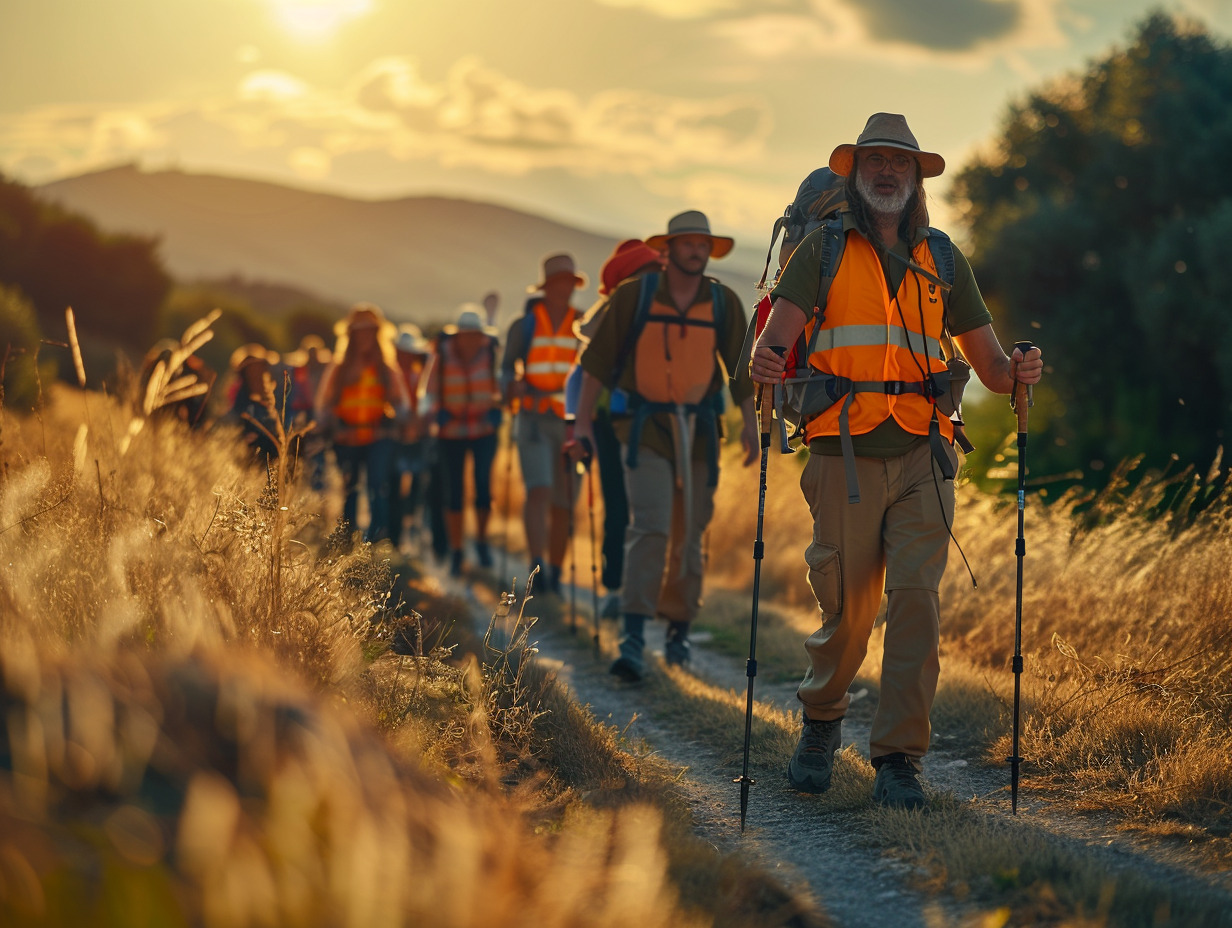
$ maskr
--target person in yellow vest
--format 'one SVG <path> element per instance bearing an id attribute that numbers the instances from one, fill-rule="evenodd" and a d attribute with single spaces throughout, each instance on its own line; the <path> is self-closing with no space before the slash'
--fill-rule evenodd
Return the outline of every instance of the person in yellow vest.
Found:
<path id="1" fill-rule="evenodd" d="M 429 391 L 437 406 L 439 449 L 445 475 L 446 522 L 451 552 L 450 575 L 461 576 L 464 562 L 464 492 L 466 457 L 472 458 L 476 525 L 476 556 L 480 567 L 492 567 L 492 559 L 487 533 L 491 507 L 491 471 L 497 448 L 497 435 L 501 422 L 501 398 L 496 371 L 497 342 L 494 330 L 483 325 L 480 305 L 468 303 L 462 306 L 454 324 L 445 326 L 437 343 L 436 357 L 429 375 Z"/>
<path id="2" fill-rule="evenodd" d="M 700 607 L 703 575 L 702 537 L 712 517 L 718 476 L 722 391 L 741 354 L 747 319 L 736 293 L 703 273 L 711 257 L 722 258 L 735 245 L 731 238 L 712 235 L 706 215 L 693 209 L 671 218 L 666 233 L 645 240 L 650 249 L 667 248 L 666 272 L 647 273 L 619 284 L 579 361 L 590 377 L 583 379 L 576 423 L 576 444 L 594 444 L 593 417 L 601 386 L 612 391 L 613 426 L 622 445 L 630 519 L 626 532 L 622 601 L 624 630 L 611 674 L 634 683 L 644 676 L 645 623 L 655 617 L 667 620 L 665 654 L 668 664 L 681 665 L 689 660 L 688 630 Z M 750 381 L 732 382 L 731 399 L 741 409 L 746 467 L 757 458 L 759 443 Z"/>
<path id="3" fill-rule="evenodd" d="M 358 497 L 361 478 L 365 484 L 370 520 L 363 536 L 368 542 L 387 538 L 389 527 L 389 499 L 396 427 L 409 416 L 410 402 L 403 379 L 394 362 L 393 334 L 397 330 L 385 320 L 379 308 L 369 302 L 353 305 L 346 318 L 335 327 L 338 338 L 330 365 L 323 372 L 315 406 L 318 426 L 331 440 L 336 463 L 342 475 L 345 493 L 343 518 L 353 532 L 358 529 Z"/>
<path id="4" fill-rule="evenodd" d="M 940 345 L 947 334 L 957 343 L 986 388 L 1008 395 L 1017 383 L 1037 384 L 1044 370 L 1039 350 L 1003 352 L 966 258 L 953 248 L 953 285 L 944 300 L 932 249 L 923 180 L 941 175 L 945 162 L 939 154 L 921 150 L 903 115 L 873 114 L 855 143 L 837 146 L 828 166 L 845 179 L 849 211 L 843 217 L 844 247 L 818 323 L 812 322 L 827 232 L 824 227 L 806 237 L 793 253 L 772 293 L 772 308 L 751 360 L 751 378 L 762 384 L 778 383 L 786 365 L 771 346 L 791 346 L 810 324 L 822 327 L 807 359 L 812 371 L 845 379 L 852 389 L 805 424 L 810 454 L 800 483 L 814 521 L 813 539 L 805 553 L 810 583 L 821 610 L 821 627 L 804 642 L 810 665 L 797 693 L 803 707 L 803 733 L 788 766 L 788 779 L 798 791 L 821 792 L 828 788 L 852 682 L 863 659 L 884 592 L 888 601 L 879 705 L 871 729 L 870 757 L 876 769 L 874 800 L 896 808 L 921 808 L 926 802 L 918 777 L 930 738 L 929 715 L 939 673 L 939 586 L 946 564 L 954 504 L 953 422 L 937 408 L 936 376 L 947 371 Z"/>
<path id="5" fill-rule="evenodd" d="M 578 273 L 574 260 L 569 254 L 555 254 L 544 259 L 540 283 L 528 288 L 530 296 L 524 314 L 509 327 L 501 369 L 502 387 L 508 402 L 517 410 L 516 441 L 525 489 L 523 520 L 532 571 L 537 565 L 543 572 L 543 588 L 558 595 L 561 591 L 561 569 L 569 542 L 570 514 L 579 486 L 571 464 L 567 465 L 562 451 L 566 442 L 565 407 L 565 384 L 580 343 L 573 330 L 580 313 L 570 304 L 575 290 L 586 286 L 586 277 Z"/>

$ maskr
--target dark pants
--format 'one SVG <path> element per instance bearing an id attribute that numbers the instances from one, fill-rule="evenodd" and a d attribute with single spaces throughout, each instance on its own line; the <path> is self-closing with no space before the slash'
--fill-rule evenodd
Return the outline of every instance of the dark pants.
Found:
<path id="1" fill-rule="evenodd" d="M 444 462 L 447 478 L 446 497 L 446 508 L 450 513 L 463 511 L 466 454 L 471 453 L 474 465 L 475 505 L 476 510 L 491 510 L 491 471 L 497 448 L 497 434 L 493 434 L 473 439 L 440 439 L 440 455 Z"/>
<path id="2" fill-rule="evenodd" d="M 389 527 L 389 507 L 390 475 L 393 465 L 393 442 L 386 438 L 369 444 L 356 446 L 334 445 L 335 458 L 343 479 L 345 495 L 343 517 L 354 532 L 357 528 L 359 482 L 364 480 L 369 508 L 369 524 L 364 534 L 365 541 L 375 541 L 386 537 Z"/>
<path id="3" fill-rule="evenodd" d="M 390 508 L 390 520 L 389 537 L 397 547 L 401 542 L 405 519 L 409 517 L 415 517 L 423 506 L 437 452 L 435 439 L 424 438 L 416 442 L 398 442 L 395 447 L 395 464 L 391 471 Z M 411 478 L 408 492 L 403 495 L 402 488 L 404 477 L 409 474 Z"/>
<path id="4" fill-rule="evenodd" d="M 604 586 L 610 590 L 620 588 L 622 581 L 626 530 L 629 523 L 629 509 L 625 486 L 620 446 L 607 411 L 602 409 L 597 412 L 592 426 L 604 505 L 604 517 L 601 578 Z"/>

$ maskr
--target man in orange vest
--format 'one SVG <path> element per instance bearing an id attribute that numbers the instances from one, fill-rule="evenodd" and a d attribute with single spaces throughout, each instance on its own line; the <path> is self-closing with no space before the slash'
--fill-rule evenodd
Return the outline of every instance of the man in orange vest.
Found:
<path id="1" fill-rule="evenodd" d="M 803 707 L 803 732 L 788 769 L 789 782 L 803 792 L 827 790 L 852 682 L 862 661 L 884 592 L 888 600 L 879 704 L 871 729 L 870 757 L 877 770 L 873 799 L 892 808 L 922 808 L 926 802 L 918 777 L 930 738 L 929 714 L 939 673 L 939 586 L 946 563 L 954 503 L 953 422 L 937 409 L 936 377 L 947 370 L 940 343 L 947 334 L 956 341 L 984 385 L 996 393 L 1011 394 L 1016 382 L 1036 384 L 1044 370 L 1039 350 L 1003 352 L 966 258 L 954 247 L 953 287 L 945 300 L 929 241 L 930 229 L 922 180 L 942 174 L 943 157 L 920 149 L 903 116 L 881 113 L 872 116 L 855 143 L 837 146 L 828 167 L 847 180 L 842 255 L 827 291 L 819 290 L 827 228 L 807 235 L 791 257 L 771 295 L 772 310 L 752 356 L 751 377 L 759 383 L 778 384 L 786 366 L 771 346 L 791 346 L 807 327 L 821 327 L 807 357 L 810 369 L 847 386 L 847 393 L 805 423 L 810 455 L 800 483 L 814 519 L 813 541 L 805 552 L 809 580 L 822 612 L 821 627 L 804 642 L 811 665 L 797 691 Z M 818 321 L 812 312 L 819 292 L 827 292 Z"/>
<path id="2" fill-rule="evenodd" d="M 565 383 L 579 345 L 573 326 L 579 315 L 570 302 L 575 290 L 586 286 L 586 278 L 578 273 L 572 256 L 561 253 L 545 258 L 540 282 L 530 288 L 525 314 L 510 326 L 502 362 L 501 378 L 505 396 L 517 412 L 515 434 L 525 489 L 523 518 L 531 569 L 540 567 L 542 588 L 558 595 L 561 591 L 561 570 L 569 542 L 570 512 L 576 498 L 579 483 L 562 453 L 566 440 L 564 399 Z"/>
<path id="3" fill-rule="evenodd" d="M 664 655 L 668 664 L 681 665 L 689 660 L 689 628 L 700 607 L 703 569 L 702 538 L 713 513 L 718 474 L 722 389 L 740 357 L 746 318 L 736 293 L 703 273 L 711 257 L 722 258 L 734 245 L 732 238 L 712 235 L 706 215 L 692 209 L 670 219 L 666 233 L 646 240 L 651 249 L 666 248 L 668 259 L 665 273 L 649 273 L 619 284 L 579 362 L 591 377 L 583 380 L 576 424 L 576 445 L 594 444 L 593 416 L 601 387 L 613 390 L 612 413 L 624 401 L 627 413 L 613 423 L 626 463 L 625 477 L 630 516 L 626 533 L 622 604 L 625 618 L 619 656 L 610 668 L 611 674 L 631 683 L 644 677 L 645 622 L 656 617 L 667 621 Z M 741 408 L 746 466 L 758 457 L 758 436 L 749 381 L 731 385 L 731 398 Z"/>

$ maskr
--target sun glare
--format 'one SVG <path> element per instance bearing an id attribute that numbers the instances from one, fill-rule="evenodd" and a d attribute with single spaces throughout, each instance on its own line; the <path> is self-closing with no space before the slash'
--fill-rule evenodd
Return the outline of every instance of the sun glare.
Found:
<path id="1" fill-rule="evenodd" d="M 329 37 L 347 22 L 369 12 L 372 7 L 372 0 L 270 0 L 279 22 L 291 33 L 304 39 L 320 39 Z"/>

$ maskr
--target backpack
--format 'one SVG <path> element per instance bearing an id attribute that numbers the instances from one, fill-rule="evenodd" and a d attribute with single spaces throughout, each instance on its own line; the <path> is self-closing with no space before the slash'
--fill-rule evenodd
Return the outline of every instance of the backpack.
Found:
<path id="1" fill-rule="evenodd" d="M 824 229 L 821 251 L 819 283 L 810 318 L 794 345 L 788 346 L 782 390 L 776 392 L 775 413 L 779 421 L 783 454 L 802 443 L 807 423 L 834 404 L 864 387 L 847 379 L 815 371 L 808 363 L 817 341 L 830 288 L 838 272 L 846 242 L 846 200 L 836 197 L 833 186 L 823 189 L 824 184 L 833 182 L 822 168 L 809 175 L 801 185 L 797 198 L 774 225 L 770 252 L 781 230 L 786 230 L 784 245 L 799 244 L 791 235 Z M 950 338 L 949 370 L 932 374 L 922 386 L 901 385 L 927 394 L 937 405 L 939 411 L 955 420 L 955 441 L 967 452 L 974 450 L 963 431 L 960 411 L 962 391 L 970 375 L 970 367 Z M 937 276 L 890 251 L 890 255 L 940 288 L 944 315 L 948 310 L 948 299 L 955 277 L 955 261 L 952 241 L 940 230 L 930 227 L 926 231 L 926 238 Z M 737 376 L 747 375 L 748 360 L 770 313 L 771 303 L 767 294 L 754 312 L 746 336 Z M 858 502 L 849 435 L 841 434 L 847 463 L 849 500 Z M 953 476 L 951 466 L 939 449 L 939 435 L 933 449 L 947 479 Z M 813 216 L 816 211 L 829 208 L 829 214 Z M 791 435 L 786 431 L 789 420 L 795 426 Z"/>
<path id="2" fill-rule="evenodd" d="M 813 171 L 802 181 L 793 201 L 787 205 L 782 216 L 775 221 L 762 276 L 756 288 L 764 288 L 775 244 L 780 232 L 784 233 L 783 245 L 793 249 L 810 233 L 823 224 L 827 218 L 837 214 L 846 207 L 845 180 L 826 166 Z"/>

